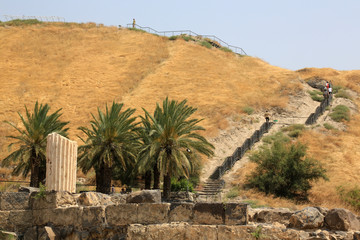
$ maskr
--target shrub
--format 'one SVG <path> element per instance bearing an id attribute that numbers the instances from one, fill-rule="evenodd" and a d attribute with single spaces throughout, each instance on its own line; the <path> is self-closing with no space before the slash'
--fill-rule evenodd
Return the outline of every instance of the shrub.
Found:
<path id="1" fill-rule="evenodd" d="M 288 135 L 293 138 L 296 138 L 301 135 L 302 132 L 305 128 L 306 127 L 302 124 L 294 124 L 292 125 L 291 125 L 287 127 L 282 128 L 281 130 L 284 132 L 288 132 Z"/>
<path id="2" fill-rule="evenodd" d="M 187 179 L 183 178 L 179 180 L 175 179 L 177 178 L 172 178 L 171 181 L 171 191 L 175 192 L 182 191 L 187 191 L 193 192 L 193 184 L 189 181 Z"/>
<path id="3" fill-rule="evenodd" d="M 200 45 L 210 49 L 211 47 L 212 49 L 212 46 L 209 42 L 205 41 L 201 41 L 200 44 Z"/>
<path id="4" fill-rule="evenodd" d="M 321 94 L 324 94 L 320 91 L 318 90 L 314 90 L 312 91 L 308 91 L 308 92 L 313 100 L 315 101 L 322 102 L 324 99 L 323 95 Z"/>
<path id="5" fill-rule="evenodd" d="M 333 93 L 334 94 L 338 93 L 339 89 L 340 90 L 344 88 L 341 86 L 334 86 L 332 87 Z"/>
<path id="6" fill-rule="evenodd" d="M 343 89 L 340 89 L 335 95 L 336 98 L 340 98 L 351 99 L 350 95 Z"/>
<path id="7" fill-rule="evenodd" d="M 310 182 L 320 178 L 327 179 L 325 174 L 326 170 L 320 166 L 319 162 L 306 156 L 306 146 L 300 143 L 294 144 L 285 144 L 280 141 L 275 141 L 271 147 L 266 147 L 259 151 L 254 153 L 250 156 L 250 160 L 258 164 L 254 172 L 247 176 L 247 187 L 255 188 L 267 194 L 273 194 L 279 197 L 285 197 L 290 199 L 295 198 L 303 200 L 307 200 L 308 192 L 311 188 Z"/>
<path id="8" fill-rule="evenodd" d="M 232 50 L 226 47 L 222 47 L 219 49 L 225 52 L 232 52 Z"/>
<path id="9" fill-rule="evenodd" d="M 343 120 L 350 121 L 350 111 L 348 107 L 344 105 L 337 105 L 329 115 L 334 121 L 339 122 Z"/>
<path id="10" fill-rule="evenodd" d="M 329 123 L 325 123 L 323 124 L 324 128 L 326 128 L 328 130 L 335 130 L 336 128 L 330 124 Z"/>
<path id="11" fill-rule="evenodd" d="M 170 35 L 169 40 L 175 40 L 179 37 L 177 36 L 171 36 Z"/>
<path id="12" fill-rule="evenodd" d="M 339 186 L 337 189 L 338 194 L 339 194 L 341 199 L 348 204 L 349 204 L 358 210 L 360 210 L 360 188 L 357 186 L 356 186 L 351 189 L 346 189 L 342 186 Z"/>
<path id="13" fill-rule="evenodd" d="M 181 38 L 185 40 L 186 41 L 190 41 L 188 40 L 195 41 L 195 39 L 191 36 L 185 35 L 181 35 Z"/>
<path id="14" fill-rule="evenodd" d="M 243 106 L 242 111 L 248 114 L 249 115 L 251 115 L 254 111 L 255 110 L 251 107 L 247 106 L 245 107 L 244 108 Z"/>
<path id="15" fill-rule="evenodd" d="M 10 21 L 0 23 L 1 26 L 6 26 L 4 25 L 11 26 L 18 26 L 31 25 L 42 24 L 43 22 L 36 19 L 24 19 L 26 20 L 19 19 L 15 19 Z"/>
<path id="16" fill-rule="evenodd" d="M 283 143 L 286 143 L 290 141 L 290 138 L 282 133 L 283 132 L 278 132 L 272 135 L 269 135 L 262 138 L 262 141 L 267 144 L 271 144 L 276 141 L 279 141 Z"/>
<path id="17" fill-rule="evenodd" d="M 239 196 L 240 193 L 238 189 L 236 188 L 238 187 L 233 187 L 226 195 L 226 197 L 231 199 L 236 197 Z"/>
<path id="18" fill-rule="evenodd" d="M 135 28 L 128 28 L 128 29 L 133 31 L 144 32 L 145 34 L 146 31 L 141 29 Z"/>

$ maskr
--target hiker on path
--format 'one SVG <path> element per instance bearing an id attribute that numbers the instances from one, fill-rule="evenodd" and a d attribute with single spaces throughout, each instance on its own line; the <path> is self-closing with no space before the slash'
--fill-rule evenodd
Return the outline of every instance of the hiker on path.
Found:
<path id="1" fill-rule="evenodd" d="M 134 18 L 133 20 L 133 28 L 135 28 L 136 24 L 136 22 Z"/>
<path id="2" fill-rule="evenodd" d="M 270 114 L 268 110 L 266 110 L 264 115 L 266 122 L 266 131 L 267 133 L 270 126 L 269 125 L 271 115 Z"/>

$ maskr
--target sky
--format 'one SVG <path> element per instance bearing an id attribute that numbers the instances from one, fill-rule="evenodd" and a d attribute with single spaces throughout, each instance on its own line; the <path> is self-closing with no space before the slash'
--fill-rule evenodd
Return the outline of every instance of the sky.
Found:
<path id="1" fill-rule="evenodd" d="M 249 55 L 260 58 L 272 65 L 292 70 L 298 70 L 306 67 L 327 68 L 333 68 L 339 70 L 360 70 L 360 0 L 220 0 L 184 0 L 180 1 L 172 0 L 53 0 L 0 0 L 0 21 L 6 21 L 5 15 L 18 16 L 42 16 L 46 17 L 55 16 L 64 18 L 66 22 L 77 22 L 82 23 L 93 22 L 110 26 L 125 26 L 135 18 L 138 25 L 145 27 L 150 27 L 159 31 L 182 30 L 190 30 L 201 35 L 215 35 L 229 44 L 240 47 Z"/>

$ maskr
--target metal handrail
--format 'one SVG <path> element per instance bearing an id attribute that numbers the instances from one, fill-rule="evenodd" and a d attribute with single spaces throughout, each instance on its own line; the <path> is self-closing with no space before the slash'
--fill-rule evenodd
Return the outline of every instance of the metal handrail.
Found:
<path id="1" fill-rule="evenodd" d="M 245 55 L 247 55 L 245 51 L 241 48 L 236 46 L 231 45 L 214 35 L 201 35 L 194 32 L 190 30 L 186 30 L 166 31 L 158 31 L 150 27 L 143 27 L 137 24 L 135 24 L 129 23 L 131 24 L 127 24 L 127 28 L 133 28 L 133 27 L 146 31 L 146 32 L 168 37 L 172 36 L 183 35 L 181 34 L 186 34 L 190 36 L 202 37 L 208 38 L 212 38 L 212 40 L 219 42 L 223 46 L 228 48 L 234 52 L 238 54 Z"/>

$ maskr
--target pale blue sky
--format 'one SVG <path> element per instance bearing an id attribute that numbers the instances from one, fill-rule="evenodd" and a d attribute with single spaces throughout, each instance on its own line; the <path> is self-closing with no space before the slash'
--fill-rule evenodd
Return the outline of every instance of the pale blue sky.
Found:
<path id="1" fill-rule="evenodd" d="M 258 57 L 273 65 L 293 70 L 309 67 L 328 67 L 340 70 L 351 70 L 360 69 L 360 0 L 250 0 L 246 1 L 238 0 L 203 0 L 193 1 L 185 0 L 181 1 L 159 0 L 105 0 L 101 1 L 91 0 L 0 0 L 0 20 L 5 21 L 3 15 L 50 16 L 64 17 L 67 22 L 93 22 L 116 26 L 131 23 L 134 17 L 138 25 L 151 27 L 159 31 L 174 30 L 191 30 L 199 34 L 208 34 L 217 36 L 229 44 L 243 48 L 248 55 Z"/>

